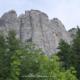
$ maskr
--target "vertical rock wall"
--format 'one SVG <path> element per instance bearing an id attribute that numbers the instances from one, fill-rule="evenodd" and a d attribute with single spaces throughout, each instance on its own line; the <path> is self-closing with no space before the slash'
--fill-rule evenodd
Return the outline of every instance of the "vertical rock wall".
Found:
<path id="1" fill-rule="evenodd" d="M 37 46 L 35 47 L 42 48 L 43 52 L 47 54 L 48 55 L 53 54 L 51 53 L 56 53 L 58 51 L 57 46 L 58 48 L 58 44 L 61 38 L 62 39 L 63 39 L 69 43 L 71 39 L 68 33 L 65 29 L 64 25 L 56 18 L 52 19 L 54 20 L 49 20 L 47 15 L 44 13 L 40 11 L 36 10 L 25 11 L 25 14 L 23 14 L 18 17 L 17 16 L 16 12 L 12 10 L 13 11 L 10 11 L 4 14 L 0 19 L 0 30 L 6 32 L 13 29 L 14 30 L 16 31 L 17 35 L 17 37 L 21 39 L 24 43 L 24 41 L 30 41 L 32 42 Z"/>

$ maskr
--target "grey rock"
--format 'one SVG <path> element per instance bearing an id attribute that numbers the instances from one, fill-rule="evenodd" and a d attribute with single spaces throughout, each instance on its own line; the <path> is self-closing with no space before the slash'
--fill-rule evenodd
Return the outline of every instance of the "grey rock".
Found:
<path id="1" fill-rule="evenodd" d="M 5 33 L 10 30 L 15 30 L 17 35 L 17 38 L 20 38 L 23 42 L 28 41 L 29 41 L 33 42 L 36 46 L 36 48 L 41 48 L 45 54 L 50 55 L 53 53 L 55 53 L 59 50 L 57 48 L 61 39 L 65 40 L 66 42 L 70 43 L 70 42 L 72 38 L 70 36 L 69 32 L 67 32 L 64 26 L 61 22 L 61 21 L 56 18 L 55 18 L 51 20 L 49 20 L 48 16 L 44 13 L 40 11 L 36 10 L 25 11 L 25 14 L 21 14 L 18 18 L 16 12 L 13 10 L 12 10 L 8 12 L 3 15 L 0 19 L 0 30 L 5 32 Z"/>
<path id="2" fill-rule="evenodd" d="M 72 39 L 75 38 L 76 32 L 77 32 L 77 28 L 73 28 L 68 31 Z"/>
<path id="3" fill-rule="evenodd" d="M 19 20 L 18 20 L 16 12 L 13 10 L 10 11 L 5 13 L 1 18 L 2 21 L 3 19 L 3 23 L 4 24 L 0 25 L 0 30 L 2 30 L 6 32 L 11 30 L 15 30 L 17 34 L 17 36 L 15 37 L 19 38 L 20 31 L 19 33 L 20 29 L 19 31 L 20 27 L 19 29 Z"/>

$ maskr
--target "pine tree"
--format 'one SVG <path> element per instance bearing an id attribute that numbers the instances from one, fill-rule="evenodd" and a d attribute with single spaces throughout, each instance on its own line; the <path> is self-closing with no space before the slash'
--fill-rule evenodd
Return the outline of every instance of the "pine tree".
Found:
<path id="1" fill-rule="evenodd" d="M 58 55 L 60 58 L 60 59 L 63 63 L 63 68 L 64 66 L 66 70 L 67 69 L 70 68 L 71 64 L 71 60 L 72 52 L 71 46 L 66 42 L 63 40 L 61 40 L 58 47 L 59 50 Z"/>
<path id="2" fill-rule="evenodd" d="M 80 80 L 80 28 L 78 26 L 77 28 L 77 32 L 75 38 L 74 37 L 72 45 L 73 55 L 71 59 L 72 59 L 73 67 L 74 65 L 77 71 L 77 75 Z"/>
<path id="3" fill-rule="evenodd" d="M 0 80 L 2 80 L 6 79 L 6 78 L 8 74 L 8 69 L 7 71 L 8 68 L 6 58 L 6 51 L 7 53 L 6 44 L 5 38 L 3 33 L 0 33 Z"/>

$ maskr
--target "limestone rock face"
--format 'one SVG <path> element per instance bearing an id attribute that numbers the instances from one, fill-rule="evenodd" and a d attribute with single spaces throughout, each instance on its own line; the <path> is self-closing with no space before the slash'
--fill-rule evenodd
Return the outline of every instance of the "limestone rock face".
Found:
<path id="1" fill-rule="evenodd" d="M 11 10 L 12 11 L 7 12 L 1 17 L 0 22 L 1 23 L 0 26 L 0 30 L 7 32 L 7 31 L 11 30 L 15 30 L 17 34 L 18 39 L 19 37 L 19 33 L 20 35 L 19 30 L 19 21 L 17 17 L 17 15 L 15 11 Z"/>
<path id="2" fill-rule="evenodd" d="M 59 50 L 57 49 L 60 39 L 62 39 L 69 43 L 71 40 L 71 38 L 69 34 L 66 30 L 64 26 L 61 22 L 61 21 L 56 18 L 55 18 L 51 20 L 49 20 L 48 16 L 44 13 L 40 11 L 36 10 L 25 11 L 25 14 L 21 14 L 18 18 L 16 12 L 12 10 L 13 11 L 10 11 L 4 14 L 0 19 L 0 30 L 6 32 L 13 29 L 14 30 L 16 31 L 17 37 L 21 39 L 23 42 L 28 41 L 29 41 L 33 42 L 36 46 L 38 48 L 42 48 L 43 52 L 47 54 L 48 55 L 53 54 L 51 53 L 55 53 Z"/>
<path id="3" fill-rule="evenodd" d="M 71 39 L 70 35 L 66 30 L 64 26 L 60 20 L 56 18 L 55 18 L 50 21 L 51 25 L 50 23 L 51 27 L 50 25 L 51 31 L 54 33 L 51 35 L 54 35 L 53 39 L 54 37 L 54 40 L 52 42 L 54 41 L 54 46 L 55 44 L 54 48 L 55 46 L 54 51 L 57 52 L 58 51 L 57 47 L 58 47 L 60 40 L 62 39 L 69 43 L 70 43 Z"/>
<path id="4" fill-rule="evenodd" d="M 77 30 L 77 28 L 73 28 L 68 31 L 72 39 L 75 37 Z"/>

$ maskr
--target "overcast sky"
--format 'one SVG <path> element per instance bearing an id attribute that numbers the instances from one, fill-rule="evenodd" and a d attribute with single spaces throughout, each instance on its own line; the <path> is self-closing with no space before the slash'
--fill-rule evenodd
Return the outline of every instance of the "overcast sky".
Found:
<path id="1" fill-rule="evenodd" d="M 40 10 L 46 13 L 49 17 L 51 19 L 55 17 L 56 17 L 62 21 L 65 26 L 67 30 L 73 27 L 76 27 L 78 24 L 80 27 L 80 0 L 0 0 L 0 16 L 5 12 L 13 9 L 16 10 L 17 14 L 18 12 L 18 15 L 25 12 L 25 10 L 36 9 Z"/>

